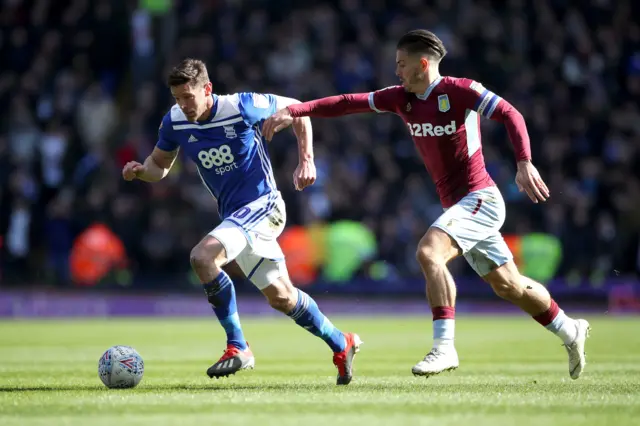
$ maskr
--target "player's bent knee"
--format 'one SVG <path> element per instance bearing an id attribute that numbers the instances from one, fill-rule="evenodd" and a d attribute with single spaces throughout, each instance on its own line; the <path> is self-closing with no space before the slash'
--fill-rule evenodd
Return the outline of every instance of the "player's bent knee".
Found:
<path id="1" fill-rule="evenodd" d="M 190 262 L 193 269 L 196 270 L 207 268 L 213 263 L 214 257 L 209 254 L 206 250 L 196 245 L 192 250 L 190 254 Z"/>
<path id="2" fill-rule="evenodd" d="M 224 262 L 225 254 L 224 246 L 216 239 L 212 237 L 207 237 L 199 243 L 191 250 L 190 257 L 190 262 L 193 269 L 196 270 L 210 268 L 212 264 L 221 267 Z"/>
<path id="3" fill-rule="evenodd" d="M 281 312 L 288 313 L 294 308 L 297 302 L 297 290 L 288 279 L 281 277 L 265 288 L 262 291 L 269 303 L 271 307 Z"/>
<path id="4" fill-rule="evenodd" d="M 491 284 L 492 288 L 496 294 L 503 299 L 508 300 L 517 300 L 521 298 L 523 294 L 523 290 L 516 281 L 499 281 Z"/>
<path id="5" fill-rule="evenodd" d="M 524 295 L 524 290 L 517 269 L 512 268 L 507 265 L 505 265 L 494 270 L 485 276 L 484 280 L 489 283 L 496 294 L 503 299 L 511 301 L 520 299 Z"/>
<path id="6" fill-rule="evenodd" d="M 423 268 L 428 267 L 432 267 L 441 265 L 445 265 L 444 257 L 438 254 L 432 247 L 426 245 L 424 246 L 419 246 L 416 254 L 416 258 L 419 263 Z"/>
<path id="7" fill-rule="evenodd" d="M 276 295 L 276 296 L 269 298 L 268 301 L 271 307 L 276 310 L 281 312 L 286 313 L 290 312 L 295 306 L 295 304 L 290 296 L 286 295 Z"/>
<path id="8" fill-rule="evenodd" d="M 427 269 L 440 268 L 446 265 L 452 257 L 445 254 L 440 249 L 428 244 L 421 244 L 418 248 L 416 254 L 416 258 L 419 263 L 423 269 Z"/>
<path id="9" fill-rule="evenodd" d="M 420 241 L 416 254 L 416 259 L 423 268 L 439 267 L 445 265 L 451 260 L 458 256 L 460 251 L 456 243 L 447 233 L 440 229 L 435 227 L 431 227 Z"/>
<path id="10" fill-rule="evenodd" d="M 241 281 L 247 278 L 246 274 L 242 270 L 242 269 L 235 260 L 228 263 L 221 268 L 233 281 Z"/>

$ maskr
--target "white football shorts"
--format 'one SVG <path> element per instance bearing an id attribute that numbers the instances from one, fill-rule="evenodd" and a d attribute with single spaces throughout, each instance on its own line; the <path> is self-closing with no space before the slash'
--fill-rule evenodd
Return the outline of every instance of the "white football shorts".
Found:
<path id="1" fill-rule="evenodd" d="M 432 226 L 441 229 L 453 238 L 461 249 L 464 257 L 477 274 L 483 277 L 496 268 L 513 259 L 513 255 L 503 238 L 500 230 L 505 220 L 506 210 L 504 199 L 496 186 L 491 186 L 468 194 L 456 204 L 448 209 L 434 222 Z"/>
<path id="2" fill-rule="evenodd" d="M 208 235 L 218 239 L 225 249 L 228 262 L 235 260 L 246 276 L 261 291 L 282 276 L 287 274 L 284 253 L 276 240 L 283 231 L 286 221 L 286 213 L 284 201 L 281 196 L 280 192 L 274 192 L 263 196 L 236 211 L 227 218 Z"/>

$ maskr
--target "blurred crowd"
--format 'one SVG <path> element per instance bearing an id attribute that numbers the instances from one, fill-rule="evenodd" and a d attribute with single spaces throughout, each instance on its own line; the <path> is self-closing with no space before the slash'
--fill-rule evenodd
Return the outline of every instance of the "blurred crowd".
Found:
<path id="1" fill-rule="evenodd" d="M 155 145 L 160 119 L 173 102 L 164 83 L 167 70 L 186 55 L 205 59 L 216 93 L 251 91 L 279 94 L 305 100 L 346 92 L 364 92 L 398 83 L 394 73 L 396 40 L 409 29 L 428 28 L 441 37 L 449 51 L 441 66 L 442 74 L 476 79 L 515 105 L 527 119 L 534 161 L 553 194 L 548 204 L 534 205 L 514 188 L 514 155 L 502 124 L 483 120 L 483 144 L 488 170 L 505 195 L 508 212 L 504 233 L 543 232 L 557 236 L 564 248 L 559 276 L 638 275 L 640 263 L 640 3 L 629 0 L 428 0 L 344 0 L 304 2 L 289 0 L 5 0 L 0 3 L 0 227 L 3 281 L 68 283 L 68 256 L 75 237 L 91 223 L 104 222 L 125 242 L 132 272 L 141 277 L 166 277 L 188 272 L 190 248 L 219 222 L 215 202 L 201 184 L 192 163 L 180 159 L 166 179 L 154 185 L 122 181 L 120 170 L 128 160 L 142 161 Z M 292 132 L 280 134 L 269 146 L 276 177 L 287 204 L 289 224 L 308 224 L 345 219 L 361 221 L 377 235 L 378 257 L 402 276 L 421 276 L 414 255 L 418 240 L 442 211 L 433 186 L 400 119 L 391 115 L 364 114 L 337 119 L 313 121 L 318 182 L 303 193 L 294 192 L 291 177 L 298 159 Z"/>

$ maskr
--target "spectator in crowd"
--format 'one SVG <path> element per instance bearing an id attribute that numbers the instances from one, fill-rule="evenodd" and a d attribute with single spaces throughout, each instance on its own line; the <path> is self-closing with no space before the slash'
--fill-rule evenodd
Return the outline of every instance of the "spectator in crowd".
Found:
<path id="1" fill-rule="evenodd" d="M 279 93 L 303 100 L 345 92 L 367 91 L 398 83 L 394 75 L 395 43 L 399 35 L 413 28 L 430 28 L 442 38 L 450 52 L 442 73 L 475 78 L 513 103 L 526 117 L 536 164 L 553 194 L 548 204 L 532 205 L 513 185 L 515 162 L 503 127 L 487 120 L 483 121 L 483 145 L 488 169 L 509 203 L 504 233 L 544 232 L 560 238 L 564 250 L 559 276 L 578 279 L 613 275 L 636 276 L 640 270 L 640 28 L 640 3 L 629 0 L 595 0 L 579 3 L 560 0 L 436 0 L 427 8 L 421 0 L 318 0 L 312 3 L 263 0 L 231 1 L 174 1 L 170 10 L 148 2 L 117 0 L 12 0 L 0 4 L 0 227 L 3 279 L 23 283 L 50 280 L 64 286 L 70 279 L 65 259 L 74 237 L 96 220 L 107 224 L 125 244 L 134 277 L 172 278 L 190 270 L 182 260 L 199 235 L 217 225 L 216 203 L 201 184 L 193 165 L 179 161 L 169 177 L 154 186 L 122 183 L 119 170 L 128 160 L 143 160 L 155 143 L 159 121 L 173 101 L 163 82 L 166 70 L 180 58 L 195 55 L 208 63 L 215 92 L 255 91 Z M 346 219 L 360 221 L 372 229 L 378 241 L 378 255 L 398 276 L 417 277 L 421 275 L 411 249 L 442 209 L 401 121 L 391 116 L 364 116 L 313 122 L 319 182 L 307 192 L 294 192 L 290 177 L 298 158 L 292 136 L 282 136 L 270 146 L 276 177 L 288 206 L 289 225 L 302 225 Z"/>

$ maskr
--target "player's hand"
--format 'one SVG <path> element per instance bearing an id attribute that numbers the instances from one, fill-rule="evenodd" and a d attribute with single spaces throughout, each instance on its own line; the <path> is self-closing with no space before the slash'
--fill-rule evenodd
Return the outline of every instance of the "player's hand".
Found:
<path id="1" fill-rule="evenodd" d="M 262 131 L 263 136 L 265 137 L 267 141 L 271 141 L 275 133 L 276 133 L 290 126 L 293 122 L 293 118 L 288 108 L 284 108 L 275 113 L 271 117 L 267 118 L 263 124 Z"/>
<path id="2" fill-rule="evenodd" d="M 305 188 L 314 184 L 316 180 L 316 168 L 313 160 L 304 160 L 299 163 L 293 175 L 293 180 L 296 190 L 301 191 Z"/>
<path id="3" fill-rule="evenodd" d="M 146 166 L 135 161 L 132 161 L 127 163 L 124 167 L 122 172 L 123 178 L 127 181 L 131 181 L 137 178 L 142 175 L 146 172 Z"/>
<path id="4" fill-rule="evenodd" d="M 540 176 L 536 168 L 528 161 L 520 161 L 518 165 L 515 181 L 520 192 L 526 192 L 530 199 L 535 203 L 546 201 L 550 195 L 548 188 Z"/>

